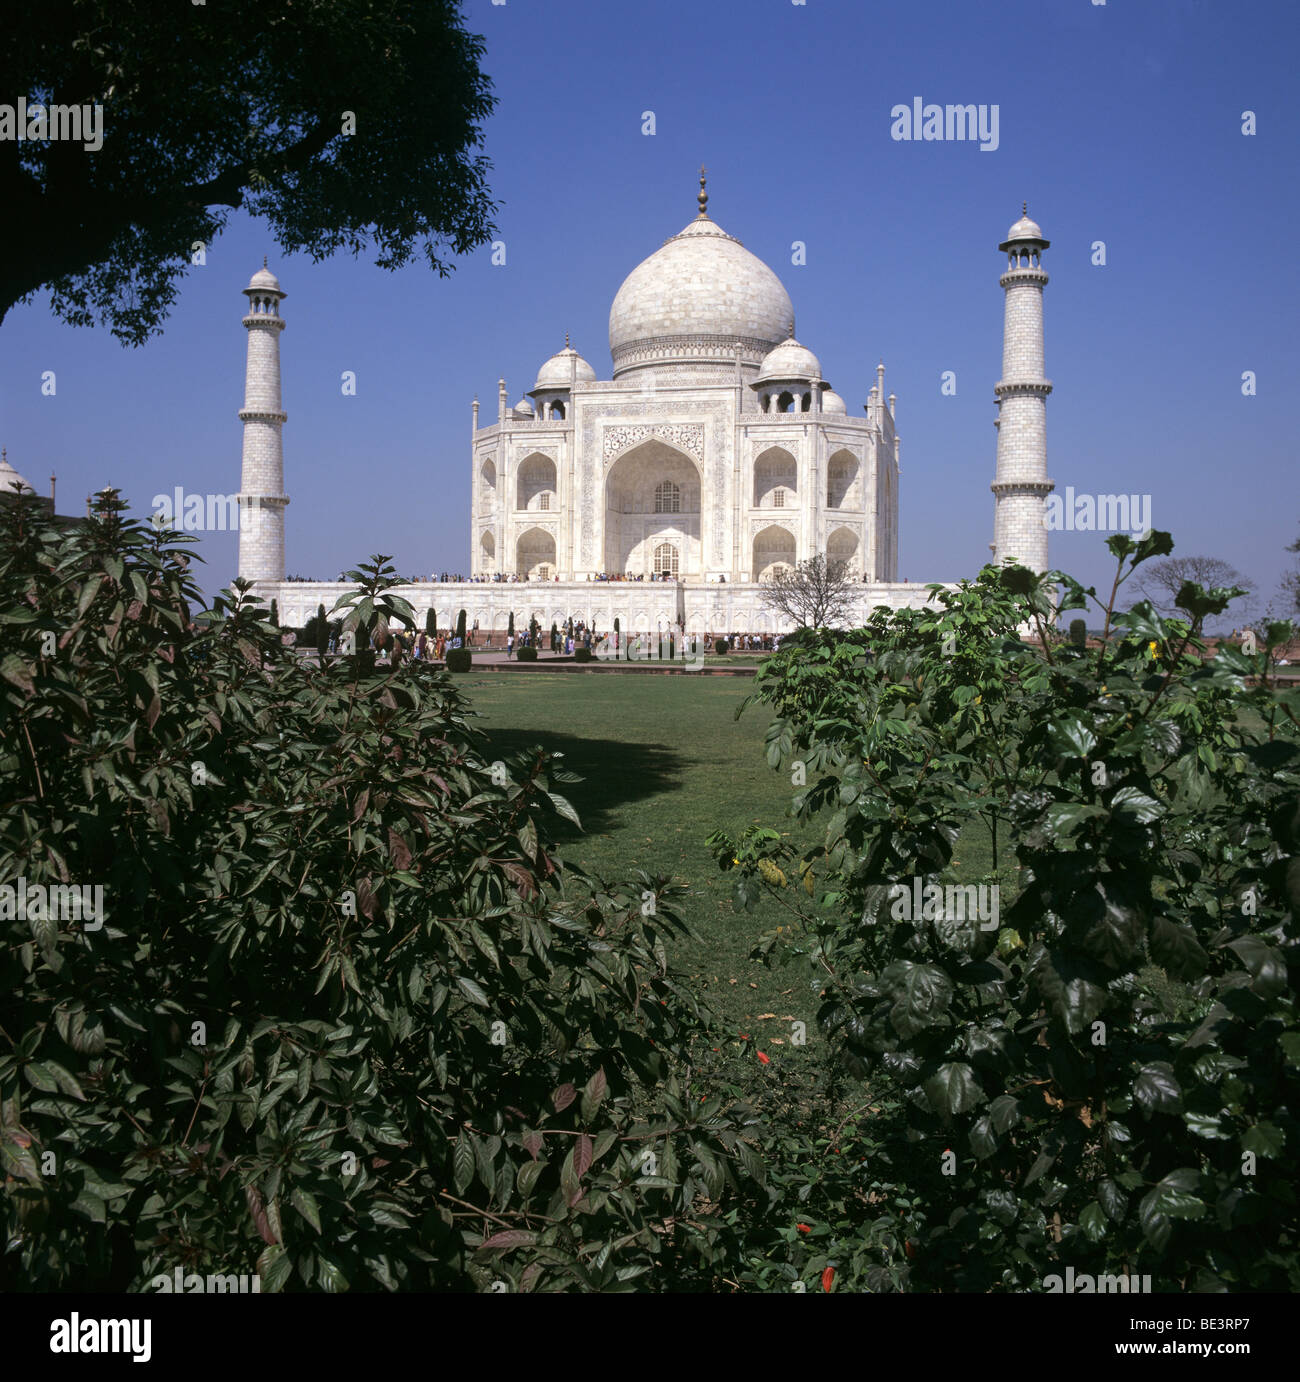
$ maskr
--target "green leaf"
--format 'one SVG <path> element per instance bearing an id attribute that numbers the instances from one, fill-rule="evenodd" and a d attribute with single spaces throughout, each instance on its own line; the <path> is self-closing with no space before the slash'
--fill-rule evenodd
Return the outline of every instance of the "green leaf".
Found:
<path id="1" fill-rule="evenodd" d="M 1151 1062 L 1141 1068 L 1133 1086 L 1133 1098 L 1148 1116 L 1158 1112 L 1179 1113 L 1182 1106 L 1182 1092 L 1172 1067 L 1168 1062 Z"/>
<path id="2" fill-rule="evenodd" d="M 318 1261 L 317 1280 L 323 1292 L 332 1293 L 347 1291 L 349 1283 L 341 1266 L 329 1258 L 322 1252 L 318 1252 Z"/>
<path id="3" fill-rule="evenodd" d="M 1122 819 L 1137 824 L 1147 824 L 1163 814 L 1165 809 L 1159 802 L 1135 787 L 1127 786 L 1117 790 L 1111 799 L 1110 805 L 1113 813 Z"/>
<path id="4" fill-rule="evenodd" d="M 458 1138 L 453 1155 L 453 1185 L 458 1195 L 463 1195 L 473 1179 L 475 1170 L 475 1155 L 467 1134 L 463 1129 Z"/>
<path id="5" fill-rule="evenodd" d="M 522 1246 L 532 1245 L 537 1239 L 537 1234 L 531 1230 L 506 1229 L 495 1233 L 480 1244 L 477 1251 L 510 1250 Z"/>
<path id="6" fill-rule="evenodd" d="M 1066 839 L 1086 820 L 1104 816 L 1106 812 L 1102 806 L 1081 802 L 1067 801 L 1052 803 L 1045 812 L 1045 826 L 1050 836 L 1055 839 Z"/>
<path id="7" fill-rule="evenodd" d="M 516 1184 L 519 1195 L 526 1200 L 532 1192 L 537 1182 L 546 1167 L 546 1163 L 542 1161 L 530 1161 L 523 1164 L 517 1175 Z"/>
<path id="8" fill-rule="evenodd" d="M 1079 1217 L 1079 1225 L 1089 1242 L 1099 1242 L 1105 1235 L 1108 1228 L 1107 1217 L 1101 1204 L 1095 1201 L 1085 1206 Z"/>
<path id="9" fill-rule="evenodd" d="M 989 1108 L 989 1114 L 994 1130 L 1003 1135 L 1022 1120 L 1019 1101 L 1014 1095 L 1002 1094 L 991 1101 Z"/>
<path id="10" fill-rule="evenodd" d="M 290 1204 L 315 1230 L 319 1235 L 322 1230 L 318 1205 L 315 1197 L 299 1187 L 290 1194 Z"/>
<path id="11" fill-rule="evenodd" d="M 570 802 L 564 796 L 547 790 L 546 795 L 557 812 L 563 817 L 567 819 L 580 829 L 582 828 L 581 821 L 577 812 Z"/>
<path id="12" fill-rule="evenodd" d="M 1259 1156 L 1271 1159 L 1280 1157 L 1285 1147 L 1285 1132 L 1270 1122 L 1260 1122 L 1246 1130 L 1240 1139 L 1243 1151 L 1252 1152 Z"/>
<path id="13" fill-rule="evenodd" d="M 53 1093 L 58 1091 L 58 1083 L 51 1067 L 42 1062 L 28 1061 L 23 1066 L 23 1072 L 28 1082 L 38 1089 L 47 1092 Z"/>
<path id="14" fill-rule="evenodd" d="M 75 1212 L 94 1222 L 107 1224 L 107 1207 L 104 1201 L 89 1190 L 83 1189 L 78 1194 L 71 1207 Z"/>
<path id="15" fill-rule="evenodd" d="M 1051 725 L 1048 732 L 1048 738 L 1057 754 L 1068 757 L 1073 756 L 1087 758 L 1098 742 L 1094 731 L 1076 715 L 1066 715 Z"/>
<path id="16" fill-rule="evenodd" d="M 1226 1140 L 1230 1136 L 1219 1117 L 1205 1114 L 1185 1111 L 1182 1117 L 1188 1129 L 1193 1135 L 1212 1140 Z"/>
<path id="17" fill-rule="evenodd" d="M 456 981 L 458 986 L 469 1001 L 481 1007 L 486 1008 L 490 1006 L 486 993 L 476 981 L 465 976 L 458 975 Z"/>
<path id="18" fill-rule="evenodd" d="M 1165 1251 L 1172 1232 L 1171 1218 L 1201 1218 L 1205 1212 L 1204 1202 L 1193 1193 L 1199 1185 L 1200 1175 L 1192 1168 L 1181 1168 L 1165 1176 L 1142 1200 L 1139 1207 L 1139 1218 L 1145 1236 L 1158 1251 Z"/>
<path id="19" fill-rule="evenodd" d="M 1252 978 L 1251 989 L 1262 998 L 1271 999 L 1282 993 L 1286 986 L 1288 970 L 1281 952 L 1258 937 L 1253 935 L 1241 937 L 1229 942 L 1228 946 L 1238 957 Z"/>
<path id="20" fill-rule="evenodd" d="M 592 1077 L 584 1088 L 581 1106 L 581 1117 L 584 1122 L 589 1122 L 605 1096 L 607 1088 L 607 1081 L 602 1067 Z"/>
<path id="21" fill-rule="evenodd" d="M 906 1039 L 916 1035 L 939 1020 L 950 1002 L 953 991 L 952 981 L 939 966 L 902 960 L 889 965 L 881 972 L 880 982 L 895 1000 L 890 1010 L 890 1021 L 898 1035 Z"/>
<path id="22" fill-rule="evenodd" d="M 1098 1201 L 1108 1218 L 1117 1223 L 1121 1222 L 1127 1210 L 1127 1197 L 1122 1189 L 1110 1177 L 1102 1177 L 1097 1184 Z"/>
<path id="23" fill-rule="evenodd" d="M 923 1088 L 932 1107 L 946 1119 L 967 1111 L 983 1100 L 984 1095 L 975 1080 L 970 1066 L 962 1062 L 947 1062 L 941 1066 L 931 1078 L 925 1081 Z"/>

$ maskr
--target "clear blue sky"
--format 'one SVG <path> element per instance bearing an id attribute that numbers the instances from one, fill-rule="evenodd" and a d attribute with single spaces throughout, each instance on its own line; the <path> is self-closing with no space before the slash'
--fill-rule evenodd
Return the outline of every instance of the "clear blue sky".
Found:
<path id="1" fill-rule="evenodd" d="M 608 378 L 608 307 L 624 276 L 694 215 L 698 165 L 709 165 L 710 214 L 778 272 L 796 305 L 798 338 L 819 354 L 825 375 L 857 413 L 883 357 L 902 435 L 900 576 L 919 581 L 970 576 L 989 555 L 995 439 L 992 388 L 1000 374 L 1002 260 L 995 247 L 1025 200 L 1051 242 L 1046 308 L 1049 470 L 1059 489 L 1152 495 L 1154 526 L 1173 530 L 1179 551 L 1224 557 L 1270 592 L 1291 560 L 1282 549 L 1300 533 L 1295 414 L 1300 369 L 1297 294 L 1300 8 L 1293 0 L 949 0 L 890 5 L 862 0 L 662 0 L 638 5 L 597 0 L 472 0 L 466 23 L 487 38 L 486 66 L 501 104 L 484 132 L 508 264 L 494 267 L 484 247 L 443 281 L 416 267 L 391 275 L 362 260 L 284 259 L 263 227 L 239 216 L 188 280 L 163 336 L 131 351 L 100 329 L 75 330 L 54 321 L 43 298 L 11 313 L 0 332 L 0 436 L 12 463 L 42 491 L 57 470 L 60 511 L 81 512 L 87 491 L 114 483 L 143 517 L 157 492 L 238 490 L 245 339 L 241 290 L 266 252 L 288 295 L 283 343 L 288 571 L 328 579 L 373 551 L 391 552 L 402 572 L 468 568 L 470 400 L 477 393 L 491 421 L 501 375 L 514 402 L 565 336 Z M 999 106 L 1000 147 L 890 140 L 890 108 L 917 98 Z M 1052 564 L 1099 583 L 1110 563 L 1096 534 L 1053 534 Z M 234 575 L 234 535 L 203 539 L 209 591 Z M 56 370 L 57 396 L 41 396 L 41 371 Z M 1257 371 L 1257 396 L 1242 397 L 1242 371 Z M 357 396 L 341 395 L 342 371 L 357 372 Z M 1106 241 L 1107 266 L 1091 265 L 1093 241 Z M 793 241 L 807 243 L 807 265 L 791 265 Z M 1257 113 L 1258 134 L 1242 136 L 1244 110 Z M 956 372 L 956 396 L 939 392 L 945 370 Z M 645 110 L 656 112 L 657 134 L 641 134 Z"/>

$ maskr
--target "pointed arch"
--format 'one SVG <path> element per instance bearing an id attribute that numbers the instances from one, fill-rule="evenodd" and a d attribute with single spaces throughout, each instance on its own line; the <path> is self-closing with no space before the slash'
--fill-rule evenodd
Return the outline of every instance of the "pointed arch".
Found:
<path id="1" fill-rule="evenodd" d="M 754 535 L 752 546 L 752 580 L 757 581 L 768 581 L 781 569 L 792 569 L 796 564 L 796 545 L 793 533 L 781 525 L 771 524 Z"/>
<path id="2" fill-rule="evenodd" d="M 522 579 L 548 579 L 555 573 L 556 559 L 556 545 L 554 536 L 540 528 L 532 527 L 520 534 L 516 542 L 516 574 Z"/>
<path id="3" fill-rule="evenodd" d="M 516 508 L 521 511 L 552 509 L 556 507 L 555 499 L 558 487 L 556 464 L 553 459 L 540 453 L 534 453 L 524 458 L 517 469 L 516 486 Z"/>
<path id="4" fill-rule="evenodd" d="M 797 463 L 793 454 L 783 447 L 773 446 L 764 451 L 755 459 L 753 473 L 753 508 L 796 507 L 798 488 L 797 479 Z"/>
<path id="5" fill-rule="evenodd" d="M 847 449 L 836 450 L 827 460 L 827 491 L 826 502 L 827 508 L 832 510 L 845 509 L 859 510 L 863 507 L 860 482 L 861 465 L 856 455 Z"/>

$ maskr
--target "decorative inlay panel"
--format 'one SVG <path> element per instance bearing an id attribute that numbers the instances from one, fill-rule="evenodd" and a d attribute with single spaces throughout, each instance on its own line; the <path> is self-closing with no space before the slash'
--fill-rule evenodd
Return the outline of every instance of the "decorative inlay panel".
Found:
<path id="1" fill-rule="evenodd" d="M 677 424 L 665 422 L 659 423 L 606 427 L 604 434 L 604 459 L 607 468 L 620 454 L 650 438 L 660 439 L 692 456 L 698 463 L 702 463 L 704 446 L 704 428 L 695 424 Z"/>

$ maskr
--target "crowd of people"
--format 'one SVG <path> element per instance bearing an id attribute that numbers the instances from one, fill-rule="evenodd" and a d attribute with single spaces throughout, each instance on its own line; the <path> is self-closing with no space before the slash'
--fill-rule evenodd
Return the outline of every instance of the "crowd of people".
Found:
<path id="1" fill-rule="evenodd" d="M 632 658 L 659 656 L 658 647 L 672 647 L 675 655 L 711 652 L 720 638 L 732 652 L 779 652 L 782 636 L 769 633 L 684 634 L 674 626 L 657 632 L 602 632 L 582 620 L 570 620 L 546 630 L 537 624 L 504 635 L 504 648 L 508 658 L 516 656 L 519 650 L 531 647 L 559 656 L 572 656 L 577 649 L 585 648 L 605 657 L 614 651 Z M 452 629 L 433 632 L 397 629 L 388 631 L 381 645 L 372 638 L 371 646 L 393 666 L 403 661 L 444 662 L 447 652 L 463 645 Z M 495 640 L 490 632 L 482 638 L 477 619 L 467 631 L 465 647 L 491 649 Z M 328 653 L 332 655 L 345 651 L 341 623 L 331 624 L 328 639 Z"/>
<path id="2" fill-rule="evenodd" d="M 586 577 L 588 582 L 642 582 L 648 580 L 652 582 L 665 582 L 675 579 L 669 572 L 659 573 L 639 574 L 627 573 L 612 573 L 603 571 Z"/>
<path id="3" fill-rule="evenodd" d="M 547 577 L 534 577 L 528 574 L 520 575 L 516 573 L 494 573 L 467 577 L 462 574 L 444 572 L 430 576 L 430 583 L 460 583 L 477 584 L 500 583 L 525 583 L 535 580 L 559 581 L 558 575 Z"/>

